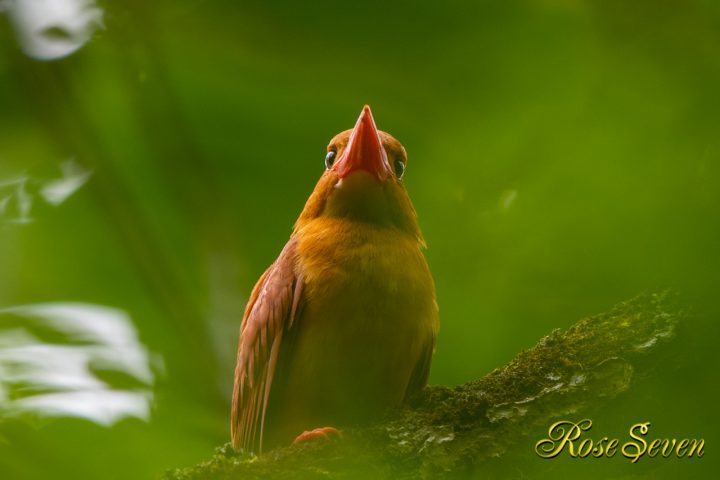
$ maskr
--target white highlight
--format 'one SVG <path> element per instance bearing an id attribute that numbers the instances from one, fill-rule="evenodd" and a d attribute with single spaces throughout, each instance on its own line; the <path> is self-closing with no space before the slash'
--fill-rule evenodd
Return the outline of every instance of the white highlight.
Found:
<path id="1" fill-rule="evenodd" d="M 97 6 L 95 0 L 6 0 L 0 7 L 6 11 L 16 31 L 19 42 L 23 51 L 30 57 L 41 60 L 53 60 L 62 58 L 75 52 L 89 41 L 94 31 L 98 28 L 104 28 L 103 21 L 103 10 Z"/>
<path id="2" fill-rule="evenodd" d="M 40 195 L 50 204 L 56 206 L 63 202 L 85 184 L 91 175 L 90 171 L 84 169 L 73 160 L 70 159 L 60 164 L 62 174 L 61 178 L 47 182 L 40 190 Z"/>
<path id="3" fill-rule="evenodd" d="M 153 386 L 155 377 L 150 367 L 151 355 L 139 339 L 130 317 L 123 310 L 83 303 L 46 303 L 0 309 L 0 416 L 21 416 L 29 413 L 43 417 L 81 417 L 106 426 L 129 416 L 149 421 Z M 107 368 L 130 377 L 138 384 L 134 389 L 115 388 L 94 374 L 92 367 Z M 51 333 L 53 337 L 62 339 L 55 343 L 43 342 L 34 332 Z"/>

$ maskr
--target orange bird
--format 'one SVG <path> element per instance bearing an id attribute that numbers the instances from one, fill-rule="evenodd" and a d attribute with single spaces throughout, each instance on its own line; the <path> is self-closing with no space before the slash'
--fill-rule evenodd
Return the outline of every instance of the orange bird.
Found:
<path id="1" fill-rule="evenodd" d="M 232 406 L 231 430 L 233 446 L 259 452 L 265 448 L 287 443 L 304 431 L 296 440 L 303 440 L 338 430 L 326 425 L 350 425 L 376 417 L 389 407 L 396 406 L 426 385 L 438 327 L 438 313 L 434 284 L 422 251 L 425 246 L 414 209 L 402 181 L 407 163 L 406 150 L 393 136 L 377 130 L 369 106 L 364 107 L 354 128 L 336 135 L 327 146 L 326 168 L 297 221 L 292 234 L 276 261 L 261 275 L 250 296 L 241 325 Z"/>

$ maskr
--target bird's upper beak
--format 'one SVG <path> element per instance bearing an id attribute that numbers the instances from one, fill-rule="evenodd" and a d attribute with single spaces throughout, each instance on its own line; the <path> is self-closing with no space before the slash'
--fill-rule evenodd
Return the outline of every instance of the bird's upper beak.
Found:
<path id="1" fill-rule="evenodd" d="M 381 183 L 390 176 L 391 171 L 386 152 L 383 146 L 369 106 L 365 105 L 351 133 L 345 149 L 333 168 L 341 179 L 358 170 L 363 170 L 369 173 Z"/>

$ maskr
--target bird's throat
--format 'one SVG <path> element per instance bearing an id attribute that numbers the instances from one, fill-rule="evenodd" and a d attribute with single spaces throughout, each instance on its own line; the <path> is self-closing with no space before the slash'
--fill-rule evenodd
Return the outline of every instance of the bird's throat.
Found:
<path id="1" fill-rule="evenodd" d="M 385 190 L 385 185 L 365 171 L 359 170 L 340 180 L 336 183 L 326 202 L 323 215 L 330 217 L 337 217 L 384 225 L 391 223 L 388 205 L 388 197 Z"/>

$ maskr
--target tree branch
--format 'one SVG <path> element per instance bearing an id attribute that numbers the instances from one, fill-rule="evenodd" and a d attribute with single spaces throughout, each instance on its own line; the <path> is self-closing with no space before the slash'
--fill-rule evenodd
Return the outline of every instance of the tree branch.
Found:
<path id="1" fill-rule="evenodd" d="M 521 446 L 527 451 L 531 434 L 546 430 L 551 423 L 559 418 L 580 416 L 584 418 L 632 387 L 639 376 L 650 373 L 668 342 L 675 337 L 676 326 L 685 314 L 673 306 L 672 294 L 665 292 L 658 294 L 644 294 L 616 306 L 608 312 L 581 320 L 564 333 L 558 330 L 543 338 L 532 348 L 522 352 L 506 366 L 496 369 L 481 379 L 455 387 L 433 386 L 427 388 L 403 407 L 376 424 L 347 430 L 342 441 L 308 443 L 274 450 L 258 457 L 235 451 L 228 445 L 221 447 L 211 459 L 196 466 L 165 472 L 165 480 L 284 478 L 432 478 L 463 475 L 505 457 Z"/>

